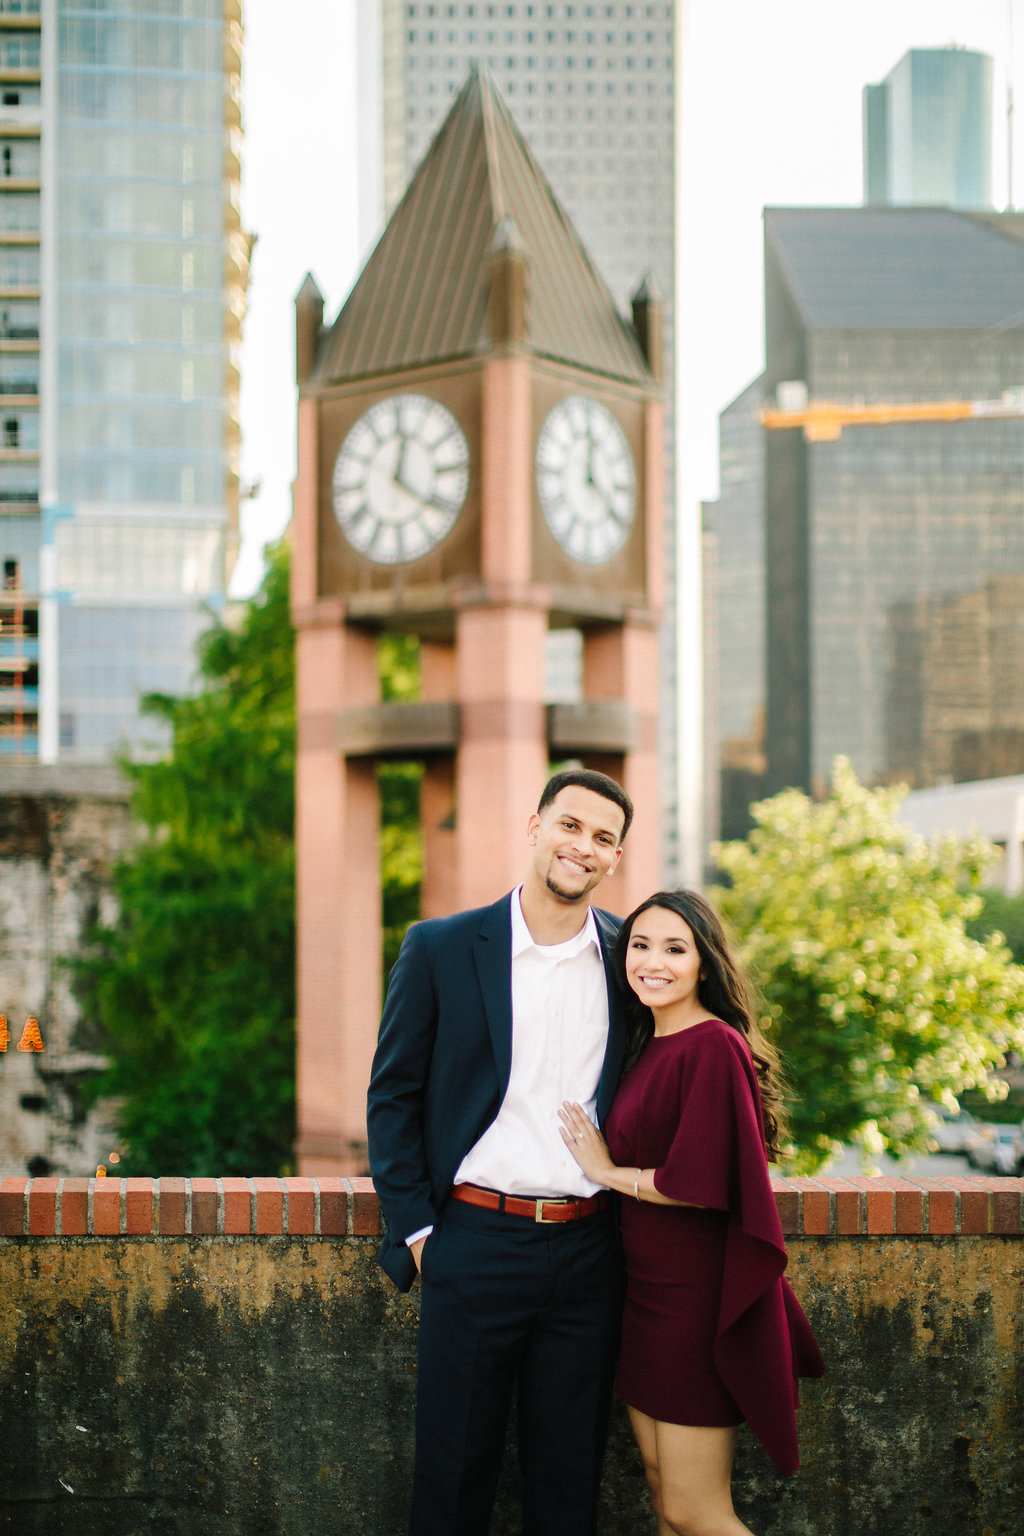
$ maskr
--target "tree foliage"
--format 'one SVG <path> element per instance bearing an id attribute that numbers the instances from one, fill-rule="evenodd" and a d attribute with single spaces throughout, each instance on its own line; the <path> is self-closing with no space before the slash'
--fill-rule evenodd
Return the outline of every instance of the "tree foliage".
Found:
<path id="1" fill-rule="evenodd" d="M 380 763 L 377 773 L 380 802 L 380 837 L 382 908 L 382 967 L 385 986 L 408 926 L 420 916 L 424 855 L 420 810 L 423 764 L 414 760 Z M 413 635 L 383 634 L 378 644 L 378 671 L 383 701 L 412 701 L 420 698 L 421 682 L 418 639 Z"/>
<path id="2" fill-rule="evenodd" d="M 973 938 L 983 939 L 993 933 L 999 933 L 1017 963 L 1024 964 L 1024 895 L 1009 895 L 997 888 L 989 888 L 981 892 L 981 910 L 967 924 L 968 931 Z"/>
<path id="3" fill-rule="evenodd" d="M 288 1167 L 294 1135 L 294 651 L 288 604 L 288 562 L 283 547 L 270 552 L 265 580 L 236 628 L 217 622 L 199 641 L 200 691 L 193 697 L 150 696 L 143 707 L 170 727 L 172 746 L 161 762 L 124 764 L 133 785 L 133 810 L 149 833 L 115 872 L 118 920 L 95 933 L 91 952 L 76 966 L 78 986 L 88 1014 L 103 1030 L 110 1065 L 93 1086 L 93 1093 L 117 1096 L 126 1148 L 121 1171 L 153 1176 L 273 1173 Z"/>
<path id="4" fill-rule="evenodd" d="M 999 936 L 973 939 L 965 928 L 982 907 L 975 890 L 995 853 L 987 843 L 946 838 L 930 845 L 895 819 L 903 790 L 867 790 L 859 784 L 849 763 L 836 762 L 831 796 L 820 804 L 791 789 L 752 807 L 756 824 L 747 841 L 720 845 L 716 853 L 730 886 L 715 893 L 717 904 L 738 935 L 745 957 L 762 985 L 771 1029 L 795 1093 L 791 1113 L 795 1169 L 811 1172 L 848 1141 L 860 1145 L 867 1159 L 883 1151 L 896 1155 L 927 1147 L 936 1103 L 950 1104 L 963 1089 L 978 1088 L 994 1099 L 1001 1087 L 987 1075 L 1009 1049 L 1024 1047 L 1024 971 L 1013 963 Z"/>

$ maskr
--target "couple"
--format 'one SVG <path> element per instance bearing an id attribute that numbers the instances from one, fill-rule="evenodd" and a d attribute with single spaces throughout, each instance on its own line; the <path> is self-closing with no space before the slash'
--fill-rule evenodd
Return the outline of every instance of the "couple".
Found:
<path id="1" fill-rule="evenodd" d="M 692 891 L 656 895 L 623 923 L 590 905 L 591 892 L 616 870 L 633 810 L 621 785 L 595 771 L 570 769 L 551 778 L 527 827 L 528 867 L 522 886 L 490 907 L 412 926 L 391 975 L 367 1104 L 371 1168 L 388 1228 L 380 1262 L 402 1290 L 422 1278 L 412 1536 L 486 1536 L 514 1386 L 518 1386 L 519 1446 L 525 1481 L 524 1532 L 529 1536 L 592 1536 L 612 1384 L 629 1407 L 662 1536 L 750 1536 L 732 1507 L 730 1483 L 737 1424 L 746 1419 L 785 1473 L 796 1469 L 795 1374 L 821 1374 L 820 1356 L 805 1318 L 782 1275 L 786 1257 L 767 1172 L 767 1149 L 776 1150 L 780 1112 L 771 1051 L 760 1038 L 743 983 L 712 909 Z"/>

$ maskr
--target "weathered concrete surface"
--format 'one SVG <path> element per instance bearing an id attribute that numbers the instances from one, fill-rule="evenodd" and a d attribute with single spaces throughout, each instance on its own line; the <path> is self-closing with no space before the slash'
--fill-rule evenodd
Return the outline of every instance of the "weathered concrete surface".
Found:
<path id="1" fill-rule="evenodd" d="M 0 1239 L 0 1530 L 39 1536 L 404 1536 L 410 1475 L 415 1367 L 415 1299 L 399 1296 L 375 1266 L 375 1238 L 121 1238 Z M 993 1237 L 791 1239 L 791 1274 L 818 1331 L 831 1368 L 824 1382 L 805 1385 L 801 1424 L 805 1464 L 794 1480 L 782 1480 L 744 1433 L 736 1481 L 739 1511 L 759 1536 L 1021 1536 L 1024 1501 L 1024 1406 L 1022 1402 L 1024 1247 L 1020 1239 Z M 605 1489 L 601 1536 L 646 1536 L 653 1530 L 638 1462 L 622 1412 L 616 1412 Z M 514 1466 L 510 1461 L 494 1526 L 495 1536 L 517 1533 Z"/>
<path id="2" fill-rule="evenodd" d="M 738 1510 L 759 1536 L 997 1536 L 1022 1536 L 1024 1519 L 1024 1247 L 1019 1239 L 950 1236 L 929 1238 L 789 1239 L 790 1277 L 813 1322 L 830 1368 L 824 1381 L 804 1384 L 800 1420 L 803 1467 L 791 1482 L 778 1478 L 758 1448 L 745 1439 L 737 1467 Z"/>
<path id="3" fill-rule="evenodd" d="M 130 817 L 127 784 L 115 769 L 96 766 L 48 768 L 0 763 L 0 1012 L 6 1013 L 12 1036 L 10 1049 L 0 1057 L 0 1174 L 90 1174 L 113 1148 L 115 1136 L 109 1104 L 84 1112 L 79 1087 L 104 1064 L 98 1031 L 83 1017 L 66 960 L 81 953 L 90 927 L 115 917 L 112 868 L 139 835 Z M 29 1014 L 37 1016 L 47 1050 L 41 1054 L 18 1053 L 14 1048 Z"/>

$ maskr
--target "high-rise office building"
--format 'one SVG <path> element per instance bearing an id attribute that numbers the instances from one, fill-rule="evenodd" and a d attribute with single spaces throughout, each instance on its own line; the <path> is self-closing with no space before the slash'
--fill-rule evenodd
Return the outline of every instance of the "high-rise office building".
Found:
<path id="1" fill-rule="evenodd" d="M 823 792 L 836 755 L 848 755 L 863 781 L 924 787 L 1024 773 L 1024 397 L 1020 337 L 1020 295 L 1024 281 L 1024 217 L 1014 214 L 888 209 L 770 209 L 765 212 L 766 370 L 721 416 L 722 496 L 709 510 L 711 650 L 718 680 L 715 758 L 722 836 L 745 835 L 748 801 L 788 785 Z"/>
<path id="2" fill-rule="evenodd" d="M 523 1 L 426 3 L 421 0 L 362 0 L 363 83 L 370 97 L 363 120 L 379 122 L 376 152 L 365 144 L 362 177 L 368 215 L 363 234 L 368 242 L 395 204 L 474 62 L 485 64 L 623 314 L 644 277 L 651 275 L 665 300 L 667 472 L 667 614 L 662 643 L 663 792 L 667 874 L 676 873 L 675 659 L 673 436 L 675 209 L 676 8 L 672 1 L 528 4 Z M 572 694 L 572 645 L 555 647 L 551 696 Z"/>
<path id="3" fill-rule="evenodd" d="M 425 3 L 421 0 L 377 0 L 381 9 L 381 59 L 383 75 L 383 193 L 387 209 L 393 208 L 474 61 L 484 62 L 622 310 L 645 274 L 651 270 L 665 289 L 671 289 L 674 267 L 675 6 L 669 0 L 640 4 L 609 0 L 602 4 L 556 3 Z"/>
<path id="4" fill-rule="evenodd" d="M 993 63 L 987 54 L 952 48 L 909 50 L 881 83 L 865 86 L 863 99 L 864 201 L 870 205 L 926 205 L 976 209 L 991 207 L 993 92 Z"/>
<path id="5" fill-rule="evenodd" d="M 1024 772 L 1024 417 L 1020 296 L 1024 288 L 1024 217 L 896 208 L 835 210 L 768 209 L 765 216 L 767 346 L 765 392 L 789 412 L 781 429 L 765 432 L 764 501 L 768 787 L 824 788 L 835 756 L 845 754 L 866 782 L 903 781 L 915 787 Z"/>
<path id="6" fill-rule="evenodd" d="M 765 666 L 764 514 L 764 432 L 757 417 L 763 402 L 763 378 L 757 378 L 719 416 L 720 491 L 718 501 L 704 505 L 703 602 L 706 626 L 704 684 L 706 822 L 710 838 L 744 836 L 749 827 L 748 804 L 762 792 L 764 782 Z"/>
<path id="7" fill-rule="evenodd" d="M 194 670 L 193 643 L 224 594 L 238 523 L 238 355 L 250 252 L 239 215 L 241 0 L 104 0 L 0 0 L 0 561 L 0 754 L 50 762 L 97 761 L 154 733 L 137 714 L 142 693 L 185 689 Z"/>

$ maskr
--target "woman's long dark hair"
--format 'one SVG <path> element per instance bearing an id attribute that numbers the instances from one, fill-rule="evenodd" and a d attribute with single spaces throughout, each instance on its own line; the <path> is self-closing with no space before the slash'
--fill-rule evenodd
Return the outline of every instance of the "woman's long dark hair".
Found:
<path id="1" fill-rule="evenodd" d="M 720 919 L 708 901 L 696 891 L 681 889 L 653 894 L 622 922 L 614 948 L 617 977 L 625 998 L 627 1018 L 626 1067 L 634 1065 L 653 1033 L 653 1012 L 639 1000 L 626 981 L 626 957 L 634 923 L 642 913 L 656 906 L 678 915 L 692 931 L 701 960 L 698 998 L 710 1017 L 718 1018 L 744 1034 L 751 1051 L 757 1076 L 769 1159 L 777 1162 L 787 1127 L 782 1091 L 783 1081 L 777 1052 L 759 1031 L 757 992 L 732 953 Z"/>

